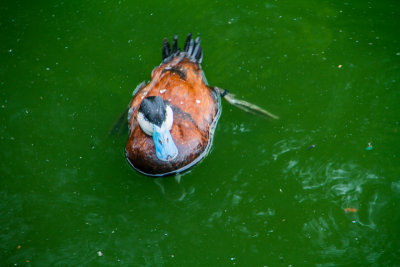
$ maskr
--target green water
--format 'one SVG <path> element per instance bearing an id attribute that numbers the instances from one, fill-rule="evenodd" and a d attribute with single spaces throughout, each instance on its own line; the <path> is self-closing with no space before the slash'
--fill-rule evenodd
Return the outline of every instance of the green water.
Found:
<path id="1" fill-rule="evenodd" d="M 265 2 L 255 1 L 150 1 L 1 1 L 0 9 L 0 266 L 373 266 L 400 266 L 400 4 L 397 0 L 371 1 L 287 1 L 269 0 Z M 150 78 L 151 70 L 161 62 L 161 41 L 177 33 L 182 40 L 188 32 L 201 36 L 204 54 L 203 67 L 210 84 L 229 89 L 240 98 L 257 104 L 280 116 L 280 121 L 267 120 L 247 114 L 224 102 L 222 115 L 216 131 L 212 151 L 200 164 L 181 176 L 154 180 L 132 170 L 123 156 L 127 136 L 108 136 L 108 130 L 129 101 L 137 84 Z M 370 141 L 373 150 L 365 150 Z"/>

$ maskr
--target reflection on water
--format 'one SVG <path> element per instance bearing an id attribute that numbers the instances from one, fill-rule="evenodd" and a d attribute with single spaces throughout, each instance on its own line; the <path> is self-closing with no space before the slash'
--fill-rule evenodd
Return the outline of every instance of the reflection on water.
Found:
<path id="1" fill-rule="evenodd" d="M 345 162 L 339 157 L 316 154 L 307 149 L 312 139 L 309 135 L 305 137 L 281 140 L 274 145 L 273 159 L 286 167 L 282 168 L 282 173 L 285 179 L 296 183 L 301 186 L 301 190 L 297 190 L 294 197 L 309 215 L 304 219 L 301 235 L 309 239 L 316 249 L 323 249 L 317 253 L 325 255 L 325 261 L 320 263 L 324 266 L 338 264 L 337 258 L 347 258 L 350 252 L 356 254 L 355 258 L 366 258 L 369 263 L 375 263 L 382 256 L 383 251 L 378 244 L 385 239 L 388 233 L 384 232 L 377 233 L 380 223 L 380 217 L 388 204 L 388 197 L 385 193 L 385 185 L 383 179 L 370 170 L 354 162 Z M 399 183 L 391 183 L 392 192 L 399 193 L 400 189 Z M 306 155 L 310 153 L 308 157 L 301 157 L 298 155 Z"/>
<path id="2" fill-rule="evenodd" d="M 184 187 L 181 182 L 182 176 L 185 174 L 179 174 L 174 176 L 165 178 L 159 178 L 154 180 L 154 183 L 159 186 L 161 192 L 167 199 L 175 201 L 183 201 L 187 194 L 185 187 Z M 194 188 L 191 188 L 189 192 L 190 194 L 194 192 Z"/>

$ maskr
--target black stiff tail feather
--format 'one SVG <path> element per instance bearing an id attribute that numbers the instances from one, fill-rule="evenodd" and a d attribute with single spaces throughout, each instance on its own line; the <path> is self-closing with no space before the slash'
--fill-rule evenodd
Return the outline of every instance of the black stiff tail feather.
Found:
<path id="1" fill-rule="evenodd" d="M 190 43 L 192 35 L 192 33 L 189 33 L 186 40 L 184 47 L 184 52 L 187 52 L 189 48 Z"/>
<path id="2" fill-rule="evenodd" d="M 176 53 L 178 50 L 178 37 L 176 34 L 174 37 L 172 49 L 172 53 Z"/>
<path id="3" fill-rule="evenodd" d="M 194 48 L 192 55 L 192 58 L 193 60 L 198 62 L 201 63 L 202 56 L 202 52 L 200 44 L 200 39 L 198 36 L 195 41 Z"/>
<path id="4" fill-rule="evenodd" d="M 189 45 L 187 53 L 188 55 L 192 55 L 194 44 L 193 38 L 192 40 L 191 38 Z"/>
<path id="5" fill-rule="evenodd" d="M 203 63 L 202 62 L 203 54 L 202 49 L 200 45 L 200 37 L 198 37 L 194 40 L 192 39 L 192 35 L 193 34 L 189 33 L 186 39 L 184 47 L 183 52 L 190 60 L 199 64 Z M 170 45 L 166 38 L 164 40 L 162 50 L 162 58 L 164 63 L 168 62 L 171 58 L 175 56 L 180 54 L 180 50 L 178 47 L 178 37 L 176 34 L 173 39 L 172 47 L 172 51 Z"/>
<path id="6" fill-rule="evenodd" d="M 167 39 L 165 38 L 163 42 L 162 51 L 162 59 L 164 60 L 170 56 L 171 54 L 171 50 L 170 45 Z"/>

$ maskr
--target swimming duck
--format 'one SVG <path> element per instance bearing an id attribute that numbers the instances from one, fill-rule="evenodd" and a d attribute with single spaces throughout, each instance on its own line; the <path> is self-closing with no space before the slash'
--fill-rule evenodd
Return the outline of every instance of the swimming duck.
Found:
<path id="1" fill-rule="evenodd" d="M 221 96 L 229 102 L 247 111 L 275 118 L 276 116 L 250 103 L 237 99 L 226 90 L 208 85 L 201 67 L 203 55 L 199 36 L 194 40 L 189 33 L 182 52 L 178 47 L 178 39 L 175 35 L 171 46 L 165 38 L 162 47 L 162 63 L 152 71 L 150 83 L 141 82 L 133 92 L 133 97 L 128 108 L 129 137 L 125 149 L 126 157 L 131 166 L 141 173 L 150 176 L 165 176 L 183 172 L 197 163 L 206 156 L 210 149 L 215 129 L 221 113 Z"/>

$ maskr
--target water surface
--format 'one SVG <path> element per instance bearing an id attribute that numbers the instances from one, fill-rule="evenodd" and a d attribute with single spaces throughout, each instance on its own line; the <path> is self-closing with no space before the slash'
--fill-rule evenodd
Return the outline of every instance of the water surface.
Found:
<path id="1" fill-rule="evenodd" d="M 5 266 L 344 266 L 397 266 L 400 261 L 400 111 L 398 105 L 400 101 L 400 4 L 396 1 L 270 1 L 246 1 L 149 2 L 107 1 L 42 1 L 38 2 L 8 1 L 0 3 L 0 160 L 0 262 Z M 128 135 L 108 136 L 109 129 L 129 101 L 133 90 L 139 82 L 149 79 L 151 70 L 160 63 L 162 39 L 178 34 L 182 40 L 188 32 L 201 37 L 204 53 L 203 68 L 210 84 L 229 89 L 240 98 L 262 106 L 281 117 L 279 121 L 267 120 L 247 114 L 224 102 L 211 153 L 195 168 L 177 177 L 152 179 L 136 173 L 124 159 L 124 146 Z M 366 150 L 369 142 L 373 150 Z"/>

